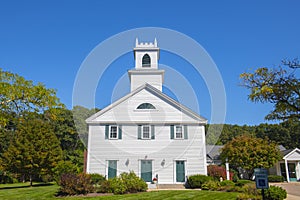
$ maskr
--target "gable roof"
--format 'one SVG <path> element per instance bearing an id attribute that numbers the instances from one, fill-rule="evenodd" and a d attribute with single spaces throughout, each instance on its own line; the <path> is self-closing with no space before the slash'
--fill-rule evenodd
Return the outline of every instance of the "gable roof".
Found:
<path id="1" fill-rule="evenodd" d="M 127 100 L 131 97 L 135 95 L 143 90 L 146 90 L 153 94 L 178 110 L 192 118 L 202 124 L 206 124 L 208 120 L 203 117 L 202 117 L 185 106 L 176 101 L 165 94 L 163 93 L 159 90 L 152 86 L 147 83 L 145 83 L 133 91 L 108 106 L 86 119 L 86 123 L 90 124 L 94 122 L 96 118 L 100 116 L 109 111 L 123 102 Z"/>
<path id="2" fill-rule="evenodd" d="M 292 156 L 293 154 L 298 153 L 298 155 L 294 155 L 295 156 L 298 158 L 295 158 L 292 160 L 297 159 L 295 160 L 300 160 L 300 155 L 299 157 L 300 153 L 300 149 L 296 148 L 294 149 L 292 149 L 283 151 L 283 159 L 287 159 Z"/>
<path id="3" fill-rule="evenodd" d="M 220 153 L 222 152 L 220 152 L 223 147 L 223 145 L 206 145 L 206 149 L 207 155 L 210 159 L 215 160 L 220 160 Z"/>

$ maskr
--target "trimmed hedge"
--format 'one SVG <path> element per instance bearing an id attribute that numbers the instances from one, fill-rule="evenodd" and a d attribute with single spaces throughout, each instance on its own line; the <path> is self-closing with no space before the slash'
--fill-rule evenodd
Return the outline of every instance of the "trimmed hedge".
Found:
<path id="1" fill-rule="evenodd" d="M 204 175 L 193 175 L 189 177 L 188 178 L 188 184 L 190 188 L 202 188 L 202 186 L 203 184 L 208 182 L 208 181 L 212 180 L 212 177 Z"/>
<path id="2" fill-rule="evenodd" d="M 275 175 L 269 175 L 268 177 L 268 181 L 271 182 L 283 182 L 284 181 L 284 177 L 283 176 Z"/>

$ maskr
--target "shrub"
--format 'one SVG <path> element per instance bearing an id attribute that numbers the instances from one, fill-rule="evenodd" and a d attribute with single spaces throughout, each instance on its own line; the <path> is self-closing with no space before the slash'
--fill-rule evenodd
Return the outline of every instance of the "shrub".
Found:
<path id="1" fill-rule="evenodd" d="M 283 188 L 276 186 L 270 186 L 268 190 L 265 191 L 265 200 L 282 200 L 286 198 L 287 196 L 286 190 L 283 189 Z"/>
<path id="2" fill-rule="evenodd" d="M 0 184 L 15 183 L 19 182 L 18 181 L 15 177 L 12 176 L 14 175 L 8 172 L 4 172 L 0 170 Z"/>
<path id="3" fill-rule="evenodd" d="M 102 183 L 96 187 L 96 192 L 99 193 L 112 193 L 111 184 L 110 186 L 110 181 L 106 180 L 102 181 L 104 182 L 100 182 Z"/>
<path id="4" fill-rule="evenodd" d="M 200 188 L 202 187 L 202 183 L 203 184 L 213 179 L 209 176 L 203 175 L 193 175 L 189 177 L 188 176 L 188 181 L 189 187 L 194 188 Z"/>
<path id="5" fill-rule="evenodd" d="M 102 182 L 106 180 L 104 176 L 100 174 L 94 173 L 93 174 L 89 174 L 91 178 L 91 183 L 95 185 L 101 185 Z"/>
<path id="6" fill-rule="evenodd" d="M 237 172 L 234 172 L 232 180 L 234 181 L 232 182 L 237 182 L 239 179 Z"/>
<path id="7" fill-rule="evenodd" d="M 127 189 L 125 183 L 119 178 L 116 177 L 108 180 L 110 186 L 110 190 L 115 194 L 123 194 L 127 193 Z"/>
<path id="8" fill-rule="evenodd" d="M 233 181 L 229 180 L 225 180 L 219 183 L 221 184 L 219 185 L 224 186 L 235 186 L 235 183 Z"/>
<path id="9" fill-rule="evenodd" d="M 242 187 L 247 184 L 254 182 L 250 180 L 239 180 L 234 184 L 237 186 Z"/>
<path id="10" fill-rule="evenodd" d="M 256 185 L 253 183 L 247 183 L 249 184 L 245 184 L 242 188 L 242 192 L 249 195 L 258 196 L 260 195 L 259 190 L 256 189 Z"/>
<path id="11" fill-rule="evenodd" d="M 283 182 L 284 181 L 284 177 L 283 176 L 273 175 L 269 175 L 268 177 L 268 181 L 271 182 Z"/>
<path id="12" fill-rule="evenodd" d="M 60 178 L 61 178 L 63 174 L 77 174 L 77 167 L 70 161 L 59 161 L 55 168 L 52 169 L 54 170 L 52 170 L 54 174 L 54 179 L 58 185 L 60 182 Z"/>
<path id="13" fill-rule="evenodd" d="M 243 193 L 239 195 L 238 194 L 237 200 L 259 200 L 263 198 L 261 196 L 259 190 L 256 189 L 256 185 L 253 183 L 248 183 L 246 184 L 242 187 L 241 193 L 242 191 Z"/>
<path id="14" fill-rule="evenodd" d="M 220 188 L 220 183 L 216 181 L 210 180 L 210 181 L 203 183 L 201 188 L 204 190 L 218 190 L 219 186 Z"/>
<path id="15" fill-rule="evenodd" d="M 138 192 L 142 192 L 147 190 L 147 184 L 141 179 L 132 171 L 129 173 L 125 173 L 125 172 L 120 174 L 120 177 L 121 179 L 124 183 L 126 187 L 127 192 L 132 193 Z"/>
<path id="16" fill-rule="evenodd" d="M 74 174 L 63 174 L 60 180 L 60 187 L 59 194 L 63 195 L 67 195 L 86 194 L 94 191 L 94 188 L 91 182 L 91 177 L 87 174 L 82 174 L 84 173 L 76 175 Z"/>
<path id="17" fill-rule="evenodd" d="M 119 177 L 116 177 L 112 179 L 106 180 L 101 183 L 100 187 L 97 187 L 97 192 L 104 193 L 109 193 L 111 192 L 115 194 L 121 194 L 130 193 L 143 192 L 147 190 L 147 184 L 132 171 L 129 173 L 121 173 Z"/>

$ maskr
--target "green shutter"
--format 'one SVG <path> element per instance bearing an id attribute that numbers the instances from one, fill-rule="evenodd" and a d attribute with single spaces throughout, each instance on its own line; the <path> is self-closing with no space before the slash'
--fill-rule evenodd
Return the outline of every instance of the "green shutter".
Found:
<path id="1" fill-rule="evenodd" d="M 105 125 L 105 139 L 108 139 L 109 137 L 109 125 Z"/>
<path id="2" fill-rule="evenodd" d="M 184 125 L 184 139 L 188 139 L 188 130 L 187 125 Z"/>
<path id="3" fill-rule="evenodd" d="M 151 139 L 155 139 L 155 126 L 153 125 L 151 125 Z"/>
<path id="4" fill-rule="evenodd" d="M 173 139 L 174 139 L 174 125 L 170 125 L 170 138 Z"/>
<path id="5" fill-rule="evenodd" d="M 141 130 L 142 126 L 140 125 L 138 125 L 138 139 L 141 139 Z"/>
<path id="6" fill-rule="evenodd" d="M 122 139 L 122 126 L 120 124 L 118 127 L 119 131 L 118 129 L 119 132 L 118 135 L 119 133 L 118 138 L 118 139 Z"/>

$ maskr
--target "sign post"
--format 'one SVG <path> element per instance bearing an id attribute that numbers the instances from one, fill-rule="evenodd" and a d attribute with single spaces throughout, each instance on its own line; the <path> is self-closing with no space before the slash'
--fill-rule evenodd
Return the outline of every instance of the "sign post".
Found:
<path id="1" fill-rule="evenodd" d="M 262 196 L 263 200 L 265 199 L 264 192 L 264 190 L 269 188 L 268 179 L 268 173 L 267 169 L 261 168 L 258 168 L 254 169 L 256 184 L 256 188 L 258 189 L 262 189 Z"/>

